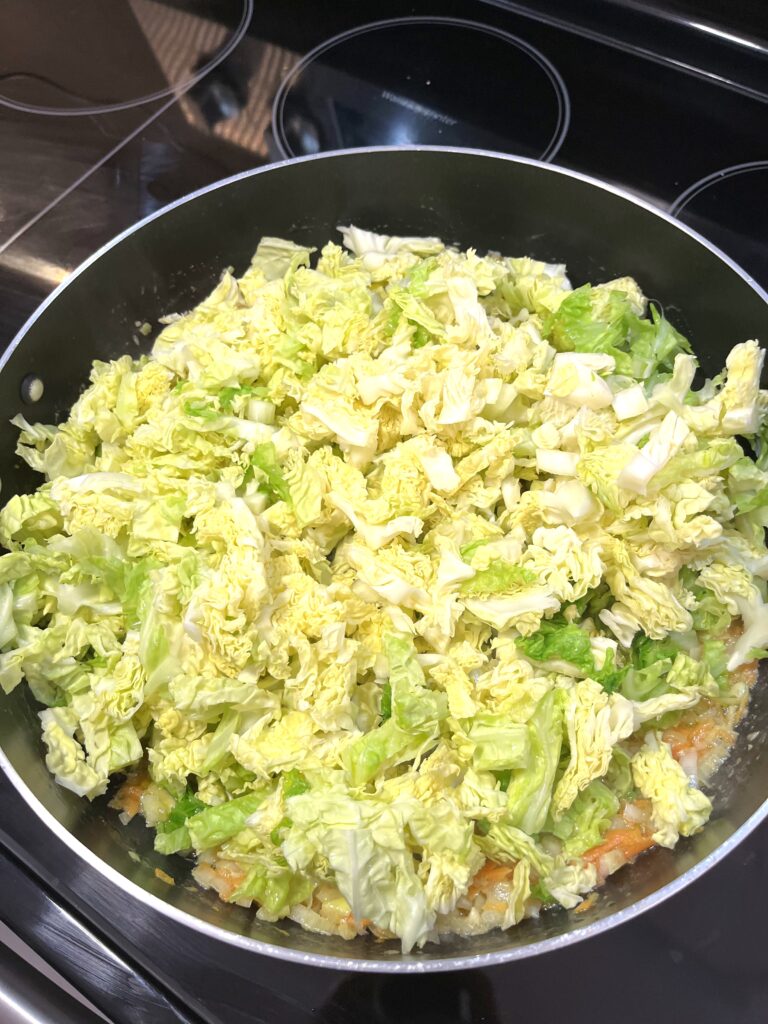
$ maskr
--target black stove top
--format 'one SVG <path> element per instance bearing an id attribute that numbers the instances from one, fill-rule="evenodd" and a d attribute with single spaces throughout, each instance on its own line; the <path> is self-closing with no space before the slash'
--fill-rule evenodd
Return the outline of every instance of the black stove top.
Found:
<path id="1" fill-rule="evenodd" d="M 674 0 L 661 7 L 639 0 L 446 0 L 437 3 L 292 0 L 270 5 L 239 0 L 7 0 L 0 9 L 0 343 L 5 346 L 33 308 L 83 259 L 134 221 L 197 187 L 242 170 L 288 157 L 337 148 L 417 143 L 488 148 L 554 162 L 611 181 L 674 213 L 718 244 L 768 288 L 768 19 L 762 1 Z M 1 917 L 71 978 L 115 1021 L 325 1022 L 505 1024 L 514 1020 L 637 1021 L 760 1022 L 768 1021 L 768 830 L 759 830 L 709 875 L 653 912 L 597 939 L 533 960 L 485 970 L 412 978 L 353 975 L 287 965 L 212 943 L 136 904 L 65 850 L 5 783 L 0 783 Z M 99 936 L 101 960 L 86 957 L 85 930 Z M 118 960 L 135 971 L 128 988 Z"/>

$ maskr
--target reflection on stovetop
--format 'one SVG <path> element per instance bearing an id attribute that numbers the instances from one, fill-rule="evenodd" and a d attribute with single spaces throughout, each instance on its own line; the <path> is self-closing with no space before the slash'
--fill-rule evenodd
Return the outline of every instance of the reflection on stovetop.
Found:
<path id="1" fill-rule="evenodd" d="M 666 207 L 699 180 L 726 168 L 765 161 L 765 102 L 752 95 L 716 84 L 715 78 L 685 73 L 671 60 L 656 62 L 639 57 L 637 41 L 624 43 L 617 29 L 611 47 L 597 41 L 593 28 L 580 33 L 553 26 L 563 20 L 563 4 L 555 0 L 526 10 L 519 3 L 446 0 L 437 16 L 427 4 L 392 0 L 382 21 L 374 4 L 345 2 L 320 8 L 309 0 L 257 8 L 243 35 L 251 0 L 167 2 L 143 0 L 108 7 L 98 0 L 77 0 L 65 18 L 55 0 L 43 0 L 40 23 L 19 17 L 24 0 L 9 0 L 0 16 L 10 29 L 0 34 L 0 52 L 10 72 L 0 78 L 0 337 L 6 342 L 37 303 L 83 259 L 120 230 L 180 195 L 224 176 L 289 155 L 352 145 L 415 143 L 480 146 L 546 159 L 607 179 Z M 729 193 L 719 192 L 714 221 L 691 200 L 681 215 L 714 235 L 725 224 L 720 240 L 762 276 L 766 269 L 754 260 L 754 246 L 768 235 L 766 203 L 742 202 L 743 176 Z M 616 24 L 622 3 L 590 0 L 584 14 L 602 6 L 606 25 Z M 721 72 L 739 47 L 720 39 Z M 762 56 L 750 42 L 741 48 L 744 66 Z M 621 22 L 634 25 L 638 4 L 627 5 Z M 713 35 L 698 32 L 709 47 L 719 42 Z"/>
<path id="2" fill-rule="evenodd" d="M 4 188 L 0 242 L 4 244 L 67 189 L 74 187 L 90 168 L 175 98 L 177 91 L 192 86 L 196 78 L 214 68 L 238 45 L 247 27 L 250 4 L 243 0 L 231 0 L 213 5 L 217 18 L 203 17 L 202 3 L 185 4 L 180 11 L 155 0 L 132 0 L 128 3 L 106 5 L 96 0 L 82 0 L 64 5 L 48 0 L 38 3 L 34 19 L 23 0 L 8 0 L 2 12 L 0 95 L 0 176 Z"/>
<path id="3" fill-rule="evenodd" d="M 131 0 L 115 10 L 97 0 L 76 0 L 64 6 L 46 0 L 38 6 L 36 21 L 23 17 L 25 4 L 11 0 L 6 13 L 8 30 L 4 35 L 4 49 L 17 59 L 23 54 L 23 65 L 0 76 L 0 106 L 49 117 L 78 117 L 98 115 L 135 107 L 169 96 L 188 85 L 197 73 L 210 71 L 240 39 L 248 24 L 242 20 L 247 6 L 245 0 L 226 0 L 213 6 L 187 2 L 171 7 L 157 0 Z M 68 44 L 77 39 L 77 48 Z"/>

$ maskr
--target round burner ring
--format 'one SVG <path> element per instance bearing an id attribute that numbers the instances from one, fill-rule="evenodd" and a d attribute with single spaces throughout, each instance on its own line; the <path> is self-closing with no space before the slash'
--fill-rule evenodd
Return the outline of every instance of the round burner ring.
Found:
<path id="1" fill-rule="evenodd" d="M 226 43 L 200 70 L 186 80 L 150 94 L 119 102 L 70 108 L 64 107 L 50 107 L 18 101 L 0 94 L 0 105 L 20 112 L 37 114 L 47 116 L 70 117 L 89 116 L 117 112 L 150 103 L 172 95 L 183 93 L 200 81 L 212 70 L 220 64 L 238 46 L 246 32 L 252 18 L 254 9 L 254 0 L 242 0 L 242 13 L 239 23 Z"/>
<path id="2" fill-rule="evenodd" d="M 294 151 L 288 140 L 284 125 L 285 104 L 291 89 L 303 71 L 320 56 L 341 43 L 367 33 L 395 27 L 413 25 L 441 25 L 478 31 L 497 38 L 513 46 L 531 58 L 548 79 L 553 88 L 557 102 L 557 116 L 554 131 L 546 147 L 538 159 L 544 162 L 552 161 L 563 144 L 570 125 L 571 107 L 569 94 L 563 78 L 557 69 L 543 53 L 524 39 L 491 25 L 468 19 L 434 16 L 415 16 L 381 20 L 360 25 L 331 37 L 308 52 L 288 73 L 282 82 L 274 98 L 272 113 L 272 127 L 275 140 L 285 158 L 293 158 L 300 155 Z"/>
<path id="3" fill-rule="evenodd" d="M 689 203 L 709 187 L 729 178 L 756 170 L 768 170 L 768 160 L 757 160 L 734 165 L 717 170 L 695 182 L 682 192 L 670 205 L 669 212 L 674 216 L 678 216 Z"/>
<path id="4" fill-rule="evenodd" d="M 669 210 L 672 215 L 706 235 L 724 250 L 738 259 L 743 267 L 759 281 L 765 281 L 768 274 L 768 253 L 765 244 L 767 222 L 763 198 L 768 180 L 768 158 L 737 163 L 720 168 L 692 183 L 670 204 Z"/>

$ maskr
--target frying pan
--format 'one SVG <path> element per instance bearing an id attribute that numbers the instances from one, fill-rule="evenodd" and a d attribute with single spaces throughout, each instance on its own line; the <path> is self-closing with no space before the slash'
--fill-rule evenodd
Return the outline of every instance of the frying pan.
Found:
<path id="1" fill-rule="evenodd" d="M 718 371 L 733 344 L 755 336 L 768 342 L 768 297 L 746 273 L 704 239 L 645 202 L 585 176 L 537 162 L 476 151 L 433 148 L 381 149 L 330 153 L 246 172 L 185 197 L 129 229 L 90 258 L 44 303 L 17 335 L 0 363 L 0 471 L 3 499 L 33 489 L 40 480 L 14 456 L 15 430 L 7 423 L 16 412 L 49 423 L 64 415 L 86 382 L 91 362 L 150 347 L 135 325 L 190 308 L 211 290 L 224 266 L 244 270 L 261 235 L 275 235 L 318 246 L 335 236 L 336 225 L 352 223 L 384 233 L 438 235 L 447 242 L 567 263 L 574 285 L 632 275 L 693 343 L 706 373 Z M 36 707 L 25 685 L 0 702 L 0 763 L 27 803 L 67 846 L 138 901 L 214 939 L 298 963 L 368 971 L 413 972 L 475 967 L 534 955 L 575 942 L 626 921 L 679 891 L 732 850 L 768 813 L 768 689 L 760 679 L 730 759 L 714 778 L 714 818 L 702 832 L 671 850 L 657 849 L 610 878 L 595 905 L 582 914 L 551 910 L 508 931 L 466 939 L 452 938 L 403 957 L 396 945 L 362 937 L 351 942 L 304 932 L 289 922 L 267 923 L 193 885 L 185 861 L 160 857 L 152 850 L 152 833 L 137 820 L 124 828 L 102 798 L 90 803 L 57 786 L 45 769 Z M 44 397 L 32 405 L 24 403 L 30 374 L 44 381 Z M 155 876 L 158 867 L 178 880 L 172 888 Z"/>

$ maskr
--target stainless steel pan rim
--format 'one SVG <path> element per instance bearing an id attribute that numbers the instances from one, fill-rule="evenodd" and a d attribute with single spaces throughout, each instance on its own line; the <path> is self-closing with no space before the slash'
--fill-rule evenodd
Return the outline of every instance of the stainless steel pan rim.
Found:
<path id="1" fill-rule="evenodd" d="M 576 942 L 598 935 L 630 920 L 666 900 L 700 877 L 730 852 L 768 816 L 768 797 L 753 814 L 726 839 L 683 874 L 637 902 L 580 929 L 527 945 L 488 953 L 421 960 L 417 954 L 390 960 L 372 960 L 302 952 L 265 942 L 212 925 L 166 903 L 130 880 L 95 855 L 57 820 L 34 795 L 0 748 L 0 766 L 27 804 L 61 841 L 87 864 L 94 868 L 119 889 L 145 905 L 179 923 L 213 939 L 226 942 L 245 950 L 304 965 L 370 973 L 416 974 L 492 966 L 562 949 Z M 703 236 L 664 211 L 622 189 L 585 174 L 536 160 L 483 150 L 433 146 L 409 146 L 405 147 L 376 147 L 334 151 L 283 161 L 237 174 L 192 192 L 144 218 L 122 232 L 87 259 L 41 304 L 15 336 L 0 360 L 0 371 L 41 314 L 88 267 L 121 241 L 168 211 L 241 179 L 268 173 L 285 164 L 334 159 L 360 153 L 429 152 L 460 154 L 538 167 L 544 172 L 576 179 L 617 196 L 653 214 L 699 242 L 732 270 L 768 304 L 768 294 L 745 270 Z"/>

